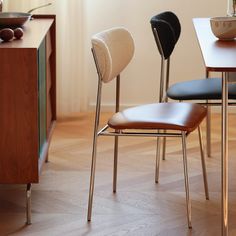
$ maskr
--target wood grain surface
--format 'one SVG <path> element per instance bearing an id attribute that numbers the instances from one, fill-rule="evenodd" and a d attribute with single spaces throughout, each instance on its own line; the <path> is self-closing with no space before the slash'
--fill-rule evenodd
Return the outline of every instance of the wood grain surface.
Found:
<path id="1" fill-rule="evenodd" d="M 44 166 L 41 177 L 40 184 L 33 185 L 32 194 L 32 217 L 33 225 L 25 227 L 25 186 L 13 185 L 0 185 L 0 235 L 41 236 L 64 235 L 68 236 L 97 235 L 126 235 L 137 236 L 141 235 L 150 236 L 154 235 L 167 236 L 220 236 L 220 199 L 221 194 L 220 151 L 220 116 L 213 114 L 212 134 L 213 154 L 212 158 L 206 158 L 209 182 L 210 200 L 206 201 L 204 195 L 198 140 L 196 131 L 187 139 L 191 196 L 192 200 L 192 216 L 193 230 L 187 228 L 181 147 L 180 139 L 168 139 L 167 159 L 161 162 L 160 177 L 160 183 L 155 185 L 154 178 L 155 148 L 157 142 L 152 138 L 130 138 L 125 137 L 120 139 L 120 152 L 118 166 L 118 188 L 116 194 L 112 194 L 113 138 L 100 136 L 99 140 L 93 214 L 91 223 L 87 223 L 86 218 L 91 158 L 92 132 L 94 121 L 93 113 L 82 113 L 59 120 L 52 138 L 52 143 L 49 155 L 50 162 Z M 236 150 L 236 125 L 236 115 L 231 114 L 229 118 L 229 153 L 230 157 L 229 164 L 229 228 L 230 236 L 236 235 L 236 178 L 235 174 L 236 164 L 235 154 Z M 108 114 L 104 113 L 102 117 L 102 121 L 107 118 Z"/>

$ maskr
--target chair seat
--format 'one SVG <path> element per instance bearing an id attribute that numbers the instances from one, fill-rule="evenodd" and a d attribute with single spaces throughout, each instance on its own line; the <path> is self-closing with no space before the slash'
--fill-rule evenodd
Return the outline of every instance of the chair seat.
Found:
<path id="1" fill-rule="evenodd" d="M 108 126 L 114 129 L 120 130 L 127 129 L 155 129 L 176 130 L 190 132 L 197 128 L 200 123 L 206 115 L 206 109 L 202 106 L 197 104 L 185 103 L 157 103 L 151 104 L 143 105 L 126 109 L 113 115 L 108 122 Z"/>
<path id="2" fill-rule="evenodd" d="M 184 82 L 180 82 L 170 86 L 167 92 L 167 96 L 172 99 L 177 100 L 214 100 L 221 99 L 222 97 L 222 79 L 220 78 L 208 78 L 210 79 L 205 79 L 193 80 Z M 228 95 L 229 99 L 236 99 L 236 84 L 229 84 L 229 86 Z"/>

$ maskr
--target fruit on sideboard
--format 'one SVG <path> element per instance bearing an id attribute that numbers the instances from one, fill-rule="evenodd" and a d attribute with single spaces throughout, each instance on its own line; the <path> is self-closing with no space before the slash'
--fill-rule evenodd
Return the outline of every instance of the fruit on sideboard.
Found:
<path id="1" fill-rule="evenodd" d="M 14 36 L 14 31 L 12 29 L 8 28 L 5 28 L 1 30 L 0 33 L 0 38 L 4 41 L 6 42 L 12 40 Z"/>
<path id="2" fill-rule="evenodd" d="M 14 36 L 16 39 L 20 39 L 23 35 L 24 33 L 22 28 L 18 27 L 19 28 L 14 29 Z"/>

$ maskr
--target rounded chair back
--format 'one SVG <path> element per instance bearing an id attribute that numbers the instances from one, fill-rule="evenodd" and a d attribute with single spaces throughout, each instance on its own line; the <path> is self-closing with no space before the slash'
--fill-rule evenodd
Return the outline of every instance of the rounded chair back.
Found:
<path id="1" fill-rule="evenodd" d="M 106 83 L 117 77 L 125 68 L 131 60 L 134 54 L 134 43 L 133 39 L 131 35 L 125 28 L 120 27 L 118 28 L 114 28 L 101 32 L 97 34 L 92 37 L 92 48 L 94 52 L 99 74 L 100 74 L 102 81 Z"/>
<path id="2" fill-rule="evenodd" d="M 170 57 L 179 38 L 181 31 L 181 26 L 178 18 L 173 12 L 167 11 L 162 13 L 161 13 L 152 17 L 150 21 L 153 32 L 159 51 L 160 54 L 166 59 Z"/>

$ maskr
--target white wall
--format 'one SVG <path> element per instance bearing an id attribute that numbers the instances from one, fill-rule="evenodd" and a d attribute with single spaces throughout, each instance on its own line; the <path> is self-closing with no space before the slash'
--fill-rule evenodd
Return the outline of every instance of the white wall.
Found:
<path id="1" fill-rule="evenodd" d="M 227 1 L 203 0 L 194 1 L 192 0 L 150 0 L 146 1 L 140 0 L 85 0 L 85 11 L 86 21 L 84 26 L 85 32 L 85 76 L 88 80 L 90 85 L 89 98 L 89 108 L 93 107 L 96 100 L 96 87 L 97 85 L 96 74 L 90 50 L 90 37 L 95 33 L 108 28 L 116 26 L 124 26 L 131 32 L 134 38 L 136 46 L 135 58 L 127 69 L 122 75 L 122 103 L 127 106 L 139 103 L 154 102 L 158 99 L 158 92 L 160 65 L 160 57 L 158 53 L 150 27 L 149 21 L 152 16 L 162 11 L 169 10 L 174 11 L 180 19 L 182 26 L 182 33 L 174 54 L 171 60 L 172 65 L 171 74 L 171 83 L 196 78 L 202 78 L 205 74 L 204 66 L 201 55 L 197 42 L 192 22 L 192 18 L 197 17 L 202 17 L 221 16 L 226 15 L 226 9 Z M 114 103 L 114 85 L 110 86 L 105 86 L 103 91 L 105 108 L 109 109 L 111 103 Z"/>
<path id="2" fill-rule="evenodd" d="M 33 12 L 33 14 L 56 14 L 57 36 L 57 112 L 58 116 L 62 116 L 69 115 L 74 112 L 86 109 L 88 102 L 88 96 L 86 90 L 86 84 L 83 83 L 87 80 L 83 80 L 83 67 L 84 63 L 83 50 L 83 21 L 84 17 L 83 12 L 83 0 L 4 0 L 4 11 L 9 11 L 26 12 L 32 8 L 36 7 L 49 2 L 53 3 L 52 5 Z"/>
<path id="3" fill-rule="evenodd" d="M 170 10 L 175 12 L 179 17 L 182 24 L 182 34 L 173 57 L 172 58 L 171 82 L 203 77 L 205 73 L 203 63 L 192 24 L 192 17 L 199 17 L 222 16 L 226 14 L 226 9 L 227 1 L 203 0 L 133 0 L 4 0 L 4 10 L 24 11 L 47 2 L 53 2 L 53 6 L 36 11 L 35 13 L 53 13 L 57 15 L 57 106 L 59 116 L 68 115 L 73 112 L 81 111 L 93 108 L 96 100 L 97 77 L 94 64 L 90 50 L 90 39 L 93 34 L 105 29 L 116 26 L 124 26 L 131 32 L 134 38 L 136 46 L 136 50 L 135 57 L 128 68 L 122 75 L 122 91 L 121 102 L 127 106 L 133 105 L 138 103 L 155 102 L 158 98 L 158 92 L 160 64 L 160 57 L 157 50 L 149 23 L 150 17 L 164 10 Z M 103 100 L 108 110 L 113 102 L 114 103 L 114 84 L 103 87 Z"/>

